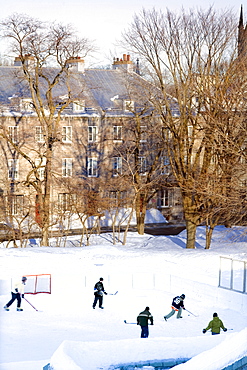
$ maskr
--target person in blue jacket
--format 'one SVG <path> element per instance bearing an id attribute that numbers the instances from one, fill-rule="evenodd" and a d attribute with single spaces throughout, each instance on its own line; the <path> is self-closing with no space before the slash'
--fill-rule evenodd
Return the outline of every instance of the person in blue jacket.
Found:
<path id="1" fill-rule="evenodd" d="M 102 306 L 103 302 L 103 294 L 108 294 L 105 291 L 103 283 L 103 279 L 102 276 L 96 284 L 95 283 L 94 290 L 94 296 L 95 296 L 93 304 L 93 308 L 94 310 L 98 301 L 99 301 L 99 308 L 103 309 L 104 307 Z"/>
<path id="2" fill-rule="evenodd" d="M 171 308 L 172 308 L 171 312 L 165 316 L 164 317 L 165 321 L 172 316 L 177 312 L 177 319 L 182 318 L 181 313 L 182 313 L 182 309 L 185 309 L 184 304 L 185 295 L 183 293 L 181 296 L 177 296 L 173 298 L 172 304 Z"/>

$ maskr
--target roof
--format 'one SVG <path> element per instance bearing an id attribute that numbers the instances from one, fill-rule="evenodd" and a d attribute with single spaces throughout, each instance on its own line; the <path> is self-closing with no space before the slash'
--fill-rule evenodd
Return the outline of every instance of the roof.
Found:
<path id="1" fill-rule="evenodd" d="M 120 110 L 122 110 L 117 103 L 119 100 L 130 99 L 127 89 L 127 75 L 130 76 L 130 73 L 123 73 L 118 69 L 85 69 L 84 73 L 76 72 L 71 75 L 70 82 L 73 93 L 73 99 L 85 101 L 86 113 L 90 111 L 95 113 L 95 109 L 98 111 L 107 111 L 111 114 L 119 114 Z M 30 92 L 26 81 L 25 81 L 21 67 L 11 66 L 0 66 L 0 104 L 6 107 L 10 110 L 18 110 L 15 100 L 19 99 L 31 98 Z M 60 82 L 53 90 L 53 95 L 54 99 L 61 99 L 67 95 L 67 89 L 64 82 Z M 50 76 L 55 75 L 58 70 L 49 68 L 44 71 Z M 66 109 L 66 114 L 74 114 L 71 106 Z M 43 98 L 45 98 L 46 85 L 43 79 L 43 90 Z M 138 78 L 136 73 L 132 72 L 131 74 Z"/>

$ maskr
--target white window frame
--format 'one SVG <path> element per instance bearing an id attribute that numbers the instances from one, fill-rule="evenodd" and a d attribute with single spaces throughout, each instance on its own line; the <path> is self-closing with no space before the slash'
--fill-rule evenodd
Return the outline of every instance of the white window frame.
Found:
<path id="1" fill-rule="evenodd" d="M 168 156 L 162 156 L 161 159 L 162 163 L 162 167 L 161 174 L 164 175 L 169 175 L 171 171 L 170 161 Z"/>
<path id="2" fill-rule="evenodd" d="M 97 177 L 98 175 L 98 162 L 97 158 L 91 157 L 92 158 L 88 158 L 87 163 L 87 173 L 88 177 Z"/>
<path id="3" fill-rule="evenodd" d="M 169 208 L 173 206 L 174 198 L 174 194 L 173 189 L 170 189 L 166 188 L 161 190 L 160 199 L 161 208 Z"/>
<path id="4" fill-rule="evenodd" d="M 117 142 L 122 141 L 122 126 L 120 125 L 116 125 L 114 126 L 113 127 L 113 141 Z"/>
<path id="5" fill-rule="evenodd" d="M 17 159 L 9 159 L 8 162 L 8 178 L 13 180 L 17 180 L 19 177 L 19 160 Z"/>
<path id="6" fill-rule="evenodd" d="M 45 174 L 45 172 L 46 158 L 44 157 L 40 158 L 39 158 L 35 160 L 35 165 L 37 169 L 38 175 L 40 180 L 44 180 Z"/>
<path id="7" fill-rule="evenodd" d="M 25 99 L 21 99 L 20 103 L 20 107 L 21 111 L 29 112 L 33 112 L 34 110 L 33 104 L 33 100 L 30 98 L 23 98 Z"/>
<path id="8" fill-rule="evenodd" d="M 89 127 L 88 125 L 88 142 L 97 142 L 98 132 L 98 127 L 94 125 L 90 125 Z"/>
<path id="9" fill-rule="evenodd" d="M 147 171 L 147 160 L 145 156 L 139 156 L 138 159 L 138 171 L 140 175 L 145 175 Z"/>
<path id="10" fill-rule="evenodd" d="M 14 143 L 18 143 L 18 126 L 10 126 L 8 127 L 9 131 L 9 136 L 10 140 Z"/>
<path id="11" fill-rule="evenodd" d="M 127 111 L 133 111 L 134 109 L 134 101 L 130 100 L 124 100 L 124 110 Z"/>
<path id="12" fill-rule="evenodd" d="M 58 206 L 60 210 L 60 211 L 65 212 L 69 210 L 70 212 L 73 204 L 74 203 L 75 203 L 77 198 L 76 194 L 66 193 L 58 193 Z"/>
<path id="13" fill-rule="evenodd" d="M 73 112 L 77 113 L 84 112 L 85 110 L 85 102 L 83 101 L 77 101 L 73 102 Z"/>
<path id="14" fill-rule="evenodd" d="M 72 176 L 72 172 L 73 162 L 72 158 L 63 158 L 62 161 L 62 176 L 65 177 L 70 177 Z"/>
<path id="15" fill-rule="evenodd" d="M 116 177 L 122 174 L 122 157 L 113 157 L 112 160 L 112 164 L 113 176 Z"/>
<path id="16" fill-rule="evenodd" d="M 10 195 L 12 196 L 8 196 L 8 210 L 10 215 L 18 215 L 23 214 L 24 202 L 24 195 Z"/>
<path id="17" fill-rule="evenodd" d="M 72 126 L 63 126 L 62 129 L 62 142 L 65 143 L 72 143 Z"/>
<path id="18" fill-rule="evenodd" d="M 147 126 L 140 126 L 140 142 L 147 142 Z"/>
<path id="19" fill-rule="evenodd" d="M 42 126 L 36 126 L 35 129 L 35 141 L 40 143 L 44 143 L 45 142 L 43 129 Z"/>

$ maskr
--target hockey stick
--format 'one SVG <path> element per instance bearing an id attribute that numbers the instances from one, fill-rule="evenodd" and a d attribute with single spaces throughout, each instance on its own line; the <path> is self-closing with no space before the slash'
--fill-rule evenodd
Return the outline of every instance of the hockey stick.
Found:
<path id="1" fill-rule="evenodd" d="M 115 295 L 119 292 L 117 291 L 114 293 L 108 293 L 108 295 Z"/>
<path id="2" fill-rule="evenodd" d="M 133 324 L 137 325 L 137 323 L 133 323 L 127 322 L 125 319 L 124 322 L 126 324 Z"/>
<path id="3" fill-rule="evenodd" d="M 30 304 L 37 312 L 38 310 L 28 301 L 25 297 L 23 298 L 28 304 L 29 302 L 29 306 Z"/>
<path id="4" fill-rule="evenodd" d="M 198 315 L 193 314 L 193 313 L 186 309 L 184 310 L 196 317 L 198 317 Z"/>

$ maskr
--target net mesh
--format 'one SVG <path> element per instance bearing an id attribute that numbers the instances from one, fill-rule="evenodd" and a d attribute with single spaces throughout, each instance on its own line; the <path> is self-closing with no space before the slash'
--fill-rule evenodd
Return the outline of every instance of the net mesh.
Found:
<path id="1" fill-rule="evenodd" d="M 35 275 L 24 275 L 28 278 L 27 279 L 25 286 L 25 294 L 31 294 L 46 293 L 51 294 L 51 274 L 39 274 Z"/>

